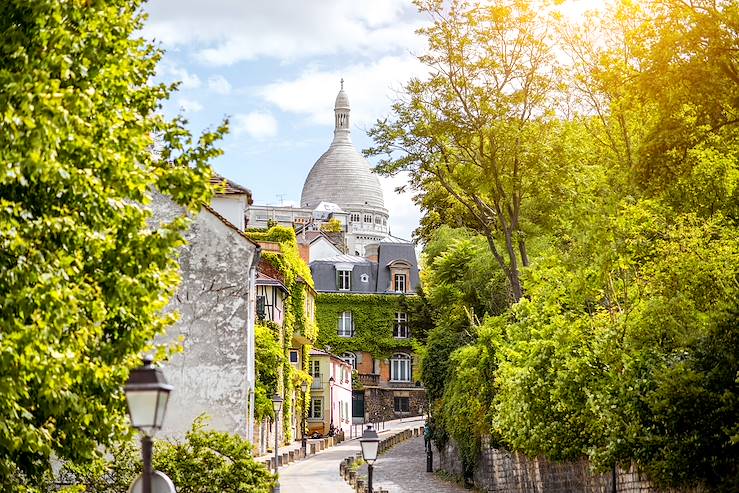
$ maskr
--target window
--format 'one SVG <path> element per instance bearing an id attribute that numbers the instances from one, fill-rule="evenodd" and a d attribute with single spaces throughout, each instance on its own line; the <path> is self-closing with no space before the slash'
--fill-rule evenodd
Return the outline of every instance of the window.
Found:
<path id="1" fill-rule="evenodd" d="M 380 216 L 376 216 L 375 219 L 375 224 L 377 225 L 381 225 L 382 223 L 382 218 Z"/>
<path id="2" fill-rule="evenodd" d="M 350 221 L 353 222 L 360 222 L 360 214 L 358 213 L 351 213 L 350 217 Z"/>
<path id="3" fill-rule="evenodd" d="M 321 419 L 323 416 L 323 403 L 321 398 L 313 398 L 311 401 L 308 416 L 310 418 L 317 419 Z"/>
<path id="4" fill-rule="evenodd" d="M 351 271 L 347 270 L 337 270 L 337 286 L 338 290 L 351 290 Z"/>
<path id="5" fill-rule="evenodd" d="M 394 279 L 395 291 L 398 292 L 405 292 L 406 290 L 406 275 L 404 274 L 396 274 L 394 275 Z"/>
<path id="6" fill-rule="evenodd" d="M 406 413 L 410 412 L 409 397 L 400 397 L 396 396 L 394 399 L 394 412 Z"/>
<path id="7" fill-rule="evenodd" d="M 352 314 L 351 312 L 342 312 L 339 317 L 338 328 L 337 334 L 342 337 L 353 337 L 354 333 Z"/>
<path id="8" fill-rule="evenodd" d="M 372 223 L 372 215 L 370 214 L 365 214 L 364 217 L 364 222 L 367 223 Z"/>
<path id="9" fill-rule="evenodd" d="M 352 370 L 356 370 L 357 368 L 357 361 L 355 353 L 349 352 L 345 352 L 341 357 L 342 360 L 351 366 Z"/>
<path id="10" fill-rule="evenodd" d="M 310 363 L 309 369 L 309 373 L 313 378 L 314 382 L 319 381 L 320 381 L 320 362 L 316 360 L 311 360 Z"/>
<path id="11" fill-rule="evenodd" d="M 289 357 L 291 365 L 292 364 L 298 364 L 299 362 L 299 355 L 298 351 L 294 350 L 290 350 Z"/>
<path id="12" fill-rule="evenodd" d="M 407 313 L 403 312 L 396 312 L 395 324 L 394 329 L 393 336 L 396 338 L 408 338 L 408 320 Z"/>
<path id="13" fill-rule="evenodd" d="M 411 380 L 411 358 L 407 354 L 401 353 L 395 353 L 390 361 L 391 365 L 391 381 L 398 381 L 407 382 Z"/>

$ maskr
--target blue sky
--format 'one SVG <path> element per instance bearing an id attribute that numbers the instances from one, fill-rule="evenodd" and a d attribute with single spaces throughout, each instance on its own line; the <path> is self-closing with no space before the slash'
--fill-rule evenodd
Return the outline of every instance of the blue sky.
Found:
<path id="1" fill-rule="evenodd" d="M 343 76 L 352 108 L 352 139 L 359 150 L 371 144 L 364 131 L 377 119 L 387 115 L 395 92 L 411 77 L 425 72 L 414 56 L 424 51 L 425 41 L 414 33 L 425 21 L 408 0 L 317 0 L 313 1 L 201 0 L 151 0 L 145 8 L 149 15 L 143 34 L 159 43 L 166 51 L 157 76 L 166 81 L 182 80 L 181 88 L 165 106 L 167 115 L 184 113 L 194 133 L 214 126 L 227 115 L 231 120 L 231 132 L 221 144 L 225 154 L 213 163 L 217 172 L 251 189 L 256 204 L 298 204 L 303 182 L 313 164 L 327 148 L 333 136 L 333 103 Z M 408 194 L 398 195 L 392 189 L 405 183 L 405 177 L 381 178 L 390 215 L 391 233 L 409 239 L 421 216 Z"/>

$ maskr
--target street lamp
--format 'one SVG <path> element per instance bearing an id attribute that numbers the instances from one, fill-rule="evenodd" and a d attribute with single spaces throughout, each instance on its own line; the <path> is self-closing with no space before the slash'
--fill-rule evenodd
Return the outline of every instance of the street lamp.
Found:
<path id="1" fill-rule="evenodd" d="M 301 443 L 303 450 L 304 457 L 306 455 L 307 451 L 306 422 L 305 424 L 306 416 L 306 399 L 308 387 L 308 383 L 304 380 L 301 384 L 301 388 L 303 396 L 302 417 L 302 432 Z"/>
<path id="2" fill-rule="evenodd" d="M 376 431 L 372 429 L 372 425 L 368 425 L 364 432 L 360 441 L 361 450 L 363 458 L 368 465 L 368 493 L 373 493 L 373 488 L 372 484 L 373 480 L 373 464 L 377 458 L 380 440 Z"/>
<path id="3" fill-rule="evenodd" d="M 330 423 L 329 436 L 334 436 L 333 408 L 333 388 L 335 380 L 333 376 L 329 377 L 330 395 Z"/>
<path id="4" fill-rule="evenodd" d="M 142 489 L 143 493 L 151 493 L 152 475 L 152 437 L 157 430 L 161 429 L 170 393 L 173 387 L 167 383 L 162 371 L 152 365 L 153 358 L 148 355 L 142 358 L 143 366 L 130 371 L 129 379 L 124 389 L 127 401 L 130 420 L 132 425 L 142 433 L 142 456 L 143 462 Z"/>
<path id="5" fill-rule="evenodd" d="M 272 400 L 273 407 L 275 414 L 275 451 L 274 473 L 277 474 L 278 466 L 278 418 L 279 412 L 283 403 L 283 399 L 278 393 L 274 393 Z M 279 483 L 278 481 L 273 491 L 275 493 L 279 493 L 280 489 Z"/>

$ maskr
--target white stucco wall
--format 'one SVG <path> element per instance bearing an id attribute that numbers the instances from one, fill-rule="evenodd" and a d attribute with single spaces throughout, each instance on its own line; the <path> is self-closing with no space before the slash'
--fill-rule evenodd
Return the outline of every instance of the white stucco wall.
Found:
<path id="1" fill-rule="evenodd" d="M 318 237 L 310 246 L 310 261 L 319 260 L 336 256 L 342 254 L 342 252 L 336 248 L 333 244 L 324 237 Z"/>
<path id="2" fill-rule="evenodd" d="M 244 230 L 246 203 L 246 195 L 226 195 L 224 196 L 216 196 L 212 198 L 211 207 L 216 211 L 234 225 L 241 230 Z"/>
<path id="3" fill-rule="evenodd" d="M 246 436 L 247 410 L 247 339 L 246 335 L 249 269 L 256 250 L 255 245 L 226 225 L 215 215 L 203 208 L 193 219 L 192 226 L 186 236 L 188 243 L 180 252 L 180 260 L 182 283 L 167 309 L 180 311 L 180 318 L 158 342 L 176 342 L 181 336 L 184 350 L 174 356 L 162 366 L 168 382 L 174 385 L 161 435 L 181 437 L 190 429 L 193 420 L 202 413 L 210 415 L 212 428 Z M 170 217 L 182 211 L 174 204 L 160 196 L 154 198 L 155 217 Z"/>

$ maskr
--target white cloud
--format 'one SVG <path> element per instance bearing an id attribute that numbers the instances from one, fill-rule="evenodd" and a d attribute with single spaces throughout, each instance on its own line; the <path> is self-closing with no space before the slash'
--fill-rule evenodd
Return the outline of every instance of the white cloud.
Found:
<path id="1" fill-rule="evenodd" d="M 230 94 L 232 87 L 226 78 L 221 75 L 215 75 L 208 78 L 208 88 L 217 94 L 226 95 Z"/>
<path id="2" fill-rule="evenodd" d="M 253 138 L 260 140 L 276 136 L 278 129 L 278 125 L 274 116 L 270 113 L 258 111 L 254 111 L 247 114 L 237 114 L 232 118 L 234 134 L 237 136 L 245 134 Z"/>
<path id="3" fill-rule="evenodd" d="M 310 122 L 326 125 L 333 125 L 334 117 L 332 109 L 333 102 L 339 89 L 339 82 L 342 77 L 346 80 L 344 86 L 352 107 L 351 120 L 352 126 L 362 128 L 371 126 L 377 118 L 385 116 L 389 111 L 391 103 L 395 98 L 395 91 L 400 89 L 412 76 L 422 76 L 428 70 L 413 56 L 409 54 L 401 56 L 387 56 L 370 63 L 351 65 L 342 70 L 321 71 L 310 68 L 294 80 L 274 82 L 263 87 L 258 91 L 261 97 L 286 112 L 306 115 Z"/>
<path id="4" fill-rule="evenodd" d="M 170 62 L 162 61 L 158 67 L 158 72 L 161 77 L 168 82 L 181 81 L 180 89 L 198 89 L 201 85 L 201 81 L 197 74 L 190 73 L 185 69 Z"/>
<path id="5" fill-rule="evenodd" d="M 177 101 L 178 106 L 185 112 L 190 113 L 198 112 L 203 109 L 203 105 L 200 103 L 198 101 L 186 98 L 179 98 Z"/>
<path id="6" fill-rule="evenodd" d="M 264 57 L 277 58 L 283 60 L 321 55 L 347 53 L 365 55 L 420 48 L 419 41 L 414 32 L 424 21 L 407 0 L 374 0 L 370 2 L 358 2 L 354 0 L 322 0 L 318 2 L 307 2 L 303 0 L 287 0 L 264 2 L 229 0 L 157 0 L 146 5 L 149 18 L 143 31 L 144 36 L 158 40 L 169 46 L 198 45 L 198 59 L 210 64 L 223 65 Z"/>

